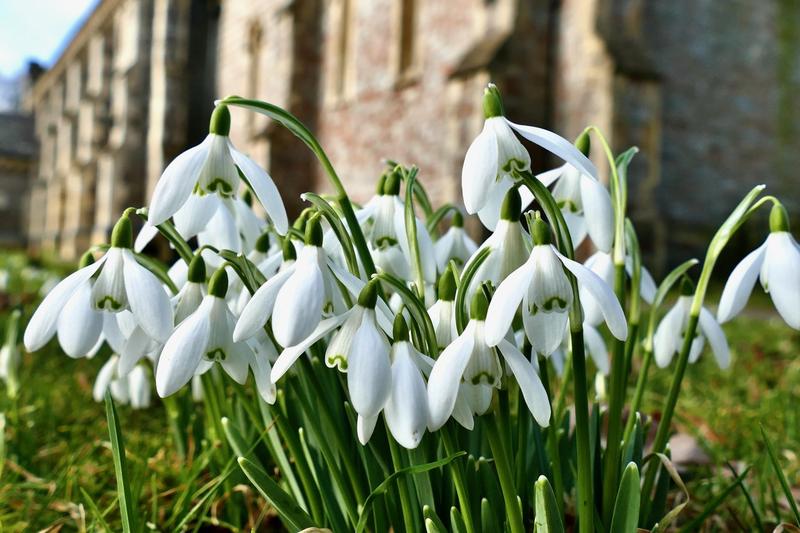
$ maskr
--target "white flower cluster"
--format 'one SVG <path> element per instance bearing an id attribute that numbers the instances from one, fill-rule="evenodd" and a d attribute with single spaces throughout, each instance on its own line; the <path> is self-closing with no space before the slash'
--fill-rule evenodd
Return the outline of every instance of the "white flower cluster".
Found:
<path id="1" fill-rule="evenodd" d="M 608 190 L 598 181 L 596 169 L 581 149 L 552 132 L 507 121 L 493 86 L 484 96 L 486 125 L 467 151 L 461 179 L 466 213 L 475 214 L 492 234 L 479 246 L 465 233 L 462 214 L 453 215 L 449 229 L 440 235 L 418 218 L 410 218 L 400 191 L 407 174 L 399 166 L 386 171 L 375 196 L 354 212 L 361 240 L 379 275 L 371 278 L 364 255 L 348 262 L 348 250 L 336 228 L 346 228 L 348 238 L 360 243 L 344 214 L 329 206 L 339 219 L 331 220 L 319 209 L 308 210 L 290 227 L 281 197 L 268 173 L 233 147 L 228 137 L 231 116 L 224 104 L 215 108 L 207 140 L 177 157 L 164 172 L 155 189 L 145 225 L 134 244 L 128 213 L 115 226 L 110 245 L 99 259 L 87 254 L 80 269 L 59 283 L 44 300 L 27 327 L 23 341 L 30 352 L 42 348 L 54 335 L 70 357 L 92 356 L 106 342 L 115 354 L 102 369 L 94 393 L 99 400 L 108 387 L 114 396 L 137 407 L 148 405 L 150 392 L 143 360 L 153 364 L 157 394 L 164 397 L 175 393 L 217 364 L 237 383 L 245 384 L 251 371 L 258 391 L 266 402 L 274 403 L 281 378 L 302 358 L 319 353 L 327 366 L 345 374 L 351 404 L 358 416 L 358 439 L 366 444 L 382 412 L 393 437 L 405 448 L 416 448 L 425 432 L 439 429 L 451 418 L 471 430 L 474 417 L 490 410 L 494 391 L 514 379 L 537 423 L 547 427 L 551 417 L 550 401 L 538 374 L 538 358 L 564 355 L 572 331 L 584 331 L 588 351 L 601 374 L 609 373 L 608 351 L 598 328 L 604 323 L 612 336 L 624 341 L 629 333 L 626 317 L 613 289 L 614 210 Z M 793 327 L 800 327 L 800 250 L 785 228 L 743 261 L 732 275 L 719 307 L 722 322 L 740 311 L 760 271 L 764 288 L 787 287 L 771 293 L 780 312 Z M 575 248 L 588 236 L 598 251 L 583 264 L 576 262 L 539 214 L 523 216 L 535 193 L 518 178 L 530 169 L 530 157 L 517 134 L 564 160 L 563 166 L 535 177 L 551 189 Z M 196 238 L 197 250 L 171 267 L 168 279 L 153 272 L 139 252 L 167 224 L 185 243 Z M 677 352 L 689 317 L 689 296 L 682 296 L 657 329 L 655 344 L 656 362 L 664 367 Z M 703 309 L 691 359 L 698 357 L 706 338 L 723 368 L 730 361 L 724 334 L 711 314 Z M 272 224 L 262 220 L 238 194 L 243 181 L 263 206 Z M 228 250 L 254 268 L 249 279 L 216 251 Z M 651 276 L 642 270 L 640 295 L 651 303 L 657 288 Z M 427 315 L 418 314 L 411 296 Z"/>

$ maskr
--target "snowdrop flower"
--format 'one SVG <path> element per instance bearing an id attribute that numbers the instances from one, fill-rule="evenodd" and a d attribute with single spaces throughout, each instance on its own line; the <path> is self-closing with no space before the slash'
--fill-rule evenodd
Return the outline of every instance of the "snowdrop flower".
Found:
<path id="1" fill-rule="evenodd" d="M 284 347 L 294 346 L 310 335 L 319 324 L 324 315 L 332 315 L 337 296 L 335 280 L 328 267 L 327 257 L 322 246 L 322 231 L 319 220 L 319 215 L 315 215 L 306 225 L 305 244 L 294 264 L 274 276 L 258 289 L 244 308 L 234 331 L 234 340 L 239 341 L 250 338 L 258 332 L 271 317 L 273 333 L 277 342 Z"/>
<path id="2" fill-rule="evenodd" d="M 611 254 L 601 251 L 597 251 L 584 262 L 584 266 L 588 268 L 600 277 L 609 287 L 613 287 L 614 281 L 614 266 Z M 584 312 L 584 322 L 597 327 L 603 320 L 603 314 L 596 300 L 588 290 L 581 288 L 579 292 Z M 656 286 L 652 276 L 646 268 L 642 266 L 640 277 L 640 295 L 645 302 L 652 304 L 656 291 Z M 628 276 L 632 275 L 633 264 L 631 257 L 626 257 L 625 266 Z"/>
<path id="3" fill-rule="evenodd" d="M 222 198 L 232 198 L 236 193 L 240 185 L 239 170 L 243 174 L 280 234 L 285 234 L 289 226 L 285 208 L 275 185 L 270 176 L 251 159 L 235 149 L 229 138 L 230 122 L 230 113 L 226 106 L 218 105 L 212 113 L 208 135 L 202 143 L 184 152 L 169 164 L 156 184 L 148 214 L 150 225 L 157 226 L 184 208 L 179 217 L 182 224 L 200 228 L 210 225 L 210 221 L 219 217 L 219 210 L 209 209 L 212 195 Z"/>
<path id="4" fill-rule="evenodd" d="M 390 432 L 397 442 L 407 449 L 413 449 L 418 446 L 425 432 L 428 421 L 428 404 L 426 386 L 422 371 L 418 365 L 423 356 L 410 344 L 408 328 L 402 315 L 397 315 L 394 323 L 393 342 L 391 349 L 391 392 L 384 407 L 384 416 Z"/>
<path id="5" fill-rule="evenodd" d="M 377 282 L 373 280 L 365 285 L 358 296 L 358 303 L 349 310 L 340 315 L 322 320 L 312 334 L 297 345 L 284 349 L 272 367 L 271 382 L 276 383 L 312 345 L 338 327 L 342 326 L 334 335 L 328 345 L 325 356 L 326 365 L 347 373 L 347 382 L 353 407 L 358 415 L 357 430 L 360 443 L 365 444 L 369 440 L 380 412 L 385 405 L 391 391 L 392 370 L 389 355 L 390 350 L 386 335 L 378 324 L 376 309 L 378 303 Z"/>
<path id="6" fill-rule="evenodd" d="M 405 218 L 405 206 L 399 197 L 401 178 L 398 172 L 394 172 L 386 178 L 382 193 L 374 204 L 361 210 L 368 213 L 371 225 L 366 225 L 365 235 L 368 239 L 376 266 L 380 269 L 407 281 L 413 281 L 410 247 L 407 236 Z M 433 284 L 436 280 L 436 257 L 432 240 L 423 222 L 416 217 L 417 235 L 425 283 Z"/>
<path id="7" fill-rule="evenodd" d="M 522 302 L 522 317 L 525 334 L 538 354 L 549 355 L 558 348 L 567 326 L 569 312 L 573 303 L 573 292 L 571 284 L 565 272 L 565 268 L 577 278 L 579 284 L 593 295 L 612 334 L 621 341 L 627 338 L 627 325 L 624 313 L 614 293 L 604 281 L 584 266 L 561 255 L 552 244 L 549 227 L 538 215 L 533 223 L 532 233 L 535 244 L 528 260 L 510 275 L 499 285 L 492 302 L 486 327 L 486 339 L 489 345 L 495 346 L 506 336 L 518 308 Z"/>
<path id="8" fill-rule="evenodd" d="M 156 388 L 159 396 L 165 397 L 174 393 L 190 381 L 196 372 L 202 373 L 210 368 L 214 361 L 219 362 L 225 371 L 237 382 L 243 385 L 246 381 L 253 354 L 252 350 L 246 343 L 233 341 L 232 336 L 235 318 L 229 309 L 225 299 L 228 287 L 227 275 L 223 267 L 214 273 L 209 283 L 208 292 L 197 310 L 182 322 L 175 330 L 166 342 L 159 359 L 156 372 Z"/>
<path id="9" fill-rule="evenodd" d="M 573 242 L 573 246 L 578 247 L 588 234 L 597 248 L 604 252 L 610 252 L 613 246 L 614 234 L 614 214 L 610 194 L 604 185 L 592 174 L 582 170 L 568 162 L 557 170 L 559 174 L 550 176 L 556 183 L 552 193 L 562 212 Z M 589 154 L 589 137 L 584 133 L 577 141 L 582 153 Z"/>
<path id="10" fill-rule="evenodd" d="M 262 399 L 269 404 L 274 404 L 276 400 L 277 388 L 270 378 L 272 368 L 271 363 L 277 358 L 278 354 L 274 344 L 263 330 L 260 334 L 248 341 L 254 352 L 250 365 L 254 376 L 257 390 Z"/>
<path id="11" fill-rule="evenodd" d="M 593 326 L 587 322 L 583 322 L 583 332 L 585 348 L 585 354 L 587 358 L 591 358 L 600 374 L 604 376 L 609 375 L 610 369 L 610 361 L 607 346 L 600 332 Z M 550 359 L 553 363 L 558 375 L 562 375 L 568 352 L 571 352 L 571 337 L 569 330 L 565 330 L 563 339 L 561 345 L 550 355 Z"/>
<path id="12" fill-rule="evenodd" d="M 556 134 L 545 129 L 516 124 L 505 118 L 501 98 L 496 86 L 490 83 L 484 92 L 483 106 L 485 119 L 484 128 L 468 149 L 462 170 L 462 192 L 467 213 L 478 213 L 481 220 L 488 229 L 493 230 L 506 192 L 512 187 L 515 180 L 514 172 L 526 172 L 530 170 L 530 156 L 516 137 L 515 132 L 592 176 L 597 174 L 594 165 L 570 142 Z M 526 205 L 532 198 L 531 193 L 525 189 Z M 547 173 L 541 178 L 551 180 L 553 173 Z"/>
<path id="13" fill-rule="evenodd" d="M 427 310 L 436 334 L 436 339 L 439 350 L 444 350 L 457 336 L 455 317 L 455 307 L 454 303 L 456 292 L 456 284 L 455 277 L 451 269 L 447 268 L 440 278 L 437 290 L 438 294 L 438 300 Z"/>
<path id="14" fill-rule="evenodd" d="M 206 294 L 206 268 L 204 260 L 200 254 L 196 254 L 190 263 L 187 276 L 187 280 L 176 295 L 172 299 L 172 305 L 175 311 L 175 325 L 179 324 L 196 311 L 201 304 Z"/>
<path id="15" fill-rule="evenodd" d="M 127 382 L 130 406 L 134 409 L 145 409 L 149 407 L 151 402 L 151 388 L 147 372 L 143 366 L 137 365 L 127 376 Z"/>
<path id="16" fill-rule="evenodd" d="M 455 260 L 458 266 L 463 266 L 476 251 L 477 247 L 476 243 L 468 236 L 463 227 L 463 217 L 460 212 L 456 212 L 452 218 L 451 226 L 434 245 L 437 265 L 440 272 L 444 272 L 447 267 L 448 263 L 451 259 Z"/>
<path id="17" fill-rule="evenodd" d="M 101 368 L 98 374 L 93 387 L 93 399 L 97 402 L 103 402 L 106 391 L 110 391 L 112 398 L 118 402 L 124 404 L 129 403 L 129 392 L 127 380 L 119 377 L 117 371 L 119 356 L 114 353 L 109 359 Z"/>
<path id="18" fill-rule="evenodd" d="M 754 287 L 756 279 L 760 279 L 761 286 L 770 296 L 779 314 L 790 327 L 800 330 L 800 247 L 789 231 L 788 216 L 783 205 L 775 204 L 770 215 L 770 227 L 771 231 L 764 244 L 746 256 L 732 272 L 724 288 L 717 313 L 718 320 L 723 324 L 738 315 L 744 307 Z"/>
<path id="19" fill-rule="evenodd" d="M 470 321 L 460 336 L 446 348 L 435 362 L 428 381 L 428 399 L 430 412 L 429 429 L 433 431 L 442 427 L 454 412 L 457 402 L 465 398 L 474 413 L 480 415 L 488 410 L 494 388 L 499 388 L 502 375 L 502 367 L 495 350 L 485 342 L 485 321 L 487 317 L 488 304 L 482 291 L 478 291 L 472 300 Z M 545 390 L 533 366 L 512 343 L 503 340 L 498 347 L 512 374 L 516 377 L 527 404 L 538 423 L 543 427 L 549 425 L 550 407 Z"/>
<path id="20" fill-rule="evenodd" d="M 471 298 L 475 293 L 480 285 L 486 281 L 490 281 L 495 285 L 505 278 L 527 260 L 530 248 L 527 235 L 524 231 L 519 221 L 521 210 L 521 199 L 518 191 L 513 187 L 508 192 L 502 206 L 500 219 L 494 232 L 478 249 L 478 253 L 487 248 L 491 250 L 489 254 L 477 270 L 467 290 L 467 297 Z M 466 268 L 473 262 L 471 258 L 467 263 Z"/>
<path id="21" fill-rule="evenodd" d="M 87 265 L 92 256 L 85 255 L 82 261 L 83 267 L 60 282 L 53 291 L 48 294 L 34 314 L 25 331 L 24 342 L 28 351 L 35 351 L 45 345 L 58 329 L 60 342 L 67 353 L 74 357 L 81 357 L 91 352 L 93 347 L 97 345 L 104 327 L 103 314 L 130 310 L 143 331 L 152 338 L 161 341 L 165 340 L 172 330 L 173 316 L 168 297 L 159 280 L 148 270 L 139 264 L 130 248 L 132 240 L 131 223 L 128 216 L 122 216 L 112 232 L 111 246 L 102 258 L 96 262 Z"/>
<path id="22" fill-rule="evenodd" d="M 663 368 L 669 365 L 674 355 L 680 351 L 690 318 L 690 311 L 694 286 L 685 278 L 681 290 L 681 294 L 676 303 L 664 316 L 656 330 L 654 338 L 654 355 L 657 365 Z M 707 338 L 719 367 L 723 369 L 729 368 L 730 360 L 729 347 L 725 336 L 719 324 L 713 316 L 706 308 L 702 308 L 699 315 L 699 320 L 691 346 L 689 354 L 689 362 L 694 363 L 699 357 L 704 347 Z"/>

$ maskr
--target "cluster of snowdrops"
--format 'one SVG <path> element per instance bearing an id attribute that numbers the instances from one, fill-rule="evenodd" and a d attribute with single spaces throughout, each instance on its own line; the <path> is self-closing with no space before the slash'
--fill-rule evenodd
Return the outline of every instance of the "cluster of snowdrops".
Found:
<path id="1" fill-rule="evenodd" d="M 635 231 L 626 214 L 627 167 L 636 149 L 614 156 L 600 133 L 590 127 L 573 143 L 549 131 L 507 120 L 498 89 L 490 84 L 483 97 L 486 124 L 466 152 L 462 174 L 463 210 L 476 217 L 491 236 L 478 245 L 465 230 L 462 207 L 449 204 L 434 210 L 415 168 L 389 162 L 378 180 L 375 195 L 360 206 L 351 200 L 329 160 L 310 132 L 287 112 L 264 102 L 231 97 L 216 103 L 206 140 L 172 160 L 157 183 L 149 207 L 127 210 L 116 224 L 109 245 L 97 246 L 83 256 L 79 269 L 59 283 L 37 308 L 24 333 L 25 348 L 35 352 L 56 336 L 64 352 L 72 358 L 91 357 L 106 343 L 114 351 L 97 378 L 94 396 L 100 401 L 108 388 L 115 399 L 139 408 L 150 404 L 152 381 L 159 396 L 168 397 L 189 386 L 197 399 L 208 393 L 200 376 L 213 371 L 245 386 L 250 375 L 262 402 L 273 404 L 287 373 L 319 371 L 308 362 L 319 359 L 336 374 L 355 415 L 354 434 L 363 446 L 370 441 L 382 416 L 391 439 L 412 451 L 434 431 L 427 460 L 470 449 L 453 427 L 471 430 L 485 418 L 490 429 L 482 435 L 494 459 L 508 528 L 521 532 L 527 519 L 562 521 L 566 504 L 573 503 L 580 531 L 594 531 L 594 521 L 618 525 L 619 487 L 645 467 L 641 455 L 631 457 L 631 435 L 641 435 L 645 419 L 638 411 L 651 360 L 663 369 L 673 363 L 674 380 L 651 451 L 664 458 L 671 420 L 686 365 L 698 359 L 707 345 L 721 368 L 729 366 L 729 349 L 720 324 L 739 314 L 758 280 L 787 324 L 800 329 L 800 248 L 790 234 L 787 213 L 779 201 L 756 188 L 742 200 L 714 238 L 698 279 L 689 278 L 695 259 L 678 266 L 659 287 L 641 263 Z M 297 135 L 319 159 L 333 185 L 333 195 L 304 194 L 308 207 L 290 223 L 279 191 L 267 172 L 233 146 L 229 137 L 232 105 L 268 115 Z M 714 317 L 704 306 L 705 291 L 717 257 L 733 233 L 762 205 L 771 205 L 767 242 L 751 253 L 731 272 Z M 542 475 L 534 496 L 514 482 L 515 469 L 527 469 L 532 460 L 518 459 L 520 445 L 542 447 L 546 465 L 531 472 Z M 480 527 L 474 501 L 454 471 L 456 518 L 449 518 L 473 532 Z M 559 167 L 535 176 L 521 136 L 564 162 Z M 417 520 L 434 530 L 445 523 L 407 504 L 422 495 L 400 490 L 406 531 Z M 160 233 L 180 257 L 169 268 L 140 253 Z M 608 158 L 611 179 L 607 188 L 587 155 L 596 144 Z M 608 418 L 604 451 L 593 452 L 595 415 Z M 644 507 L 656 481 L 660 461 L 652 461 L 640 491 Z M 315 525 L 336 526 L 327 502 L 316 513 L 303 502 Z M 582 263 L 576 260 L 575 249 L 588 239 L 595 252 Z M 663 317 L 657 312 L 673 286 L 681 293 Z M 590 408 L 592 389 L 605 401 L 600 415 Z M 577 449 L 570 457 L 557 457 L 565 437 Z M 568 385 L 573 387 L 574 415 L 563 406 Z M 634 367 L 640 369 L 634 393 L 629 395 Z M 595 452 L 601 457 L 602 473 L 595 468 Z M 357 511 L 340 513 L 347 524 Z M 143 221 L 134 239 L 134 217 Z M 525 440 L 502 439 L 504 431 Z M 538 428 L 521 421 L 532 416 Z M 627 401 L 631 417 L 622 418 Z"/>

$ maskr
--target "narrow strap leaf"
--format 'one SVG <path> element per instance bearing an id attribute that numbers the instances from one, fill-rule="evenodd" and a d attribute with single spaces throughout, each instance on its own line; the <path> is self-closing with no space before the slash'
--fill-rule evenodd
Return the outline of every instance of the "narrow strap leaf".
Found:
<path id="1" fill-rule="evenodd" d="M 640 478 L 638 469 L 635 463 L 630 462 L 625 469 L 620 482 L 612 517 L 610 531 L 625 533 L 626 532 L 636 532 L 638 523 L 640 502 Z"/>
<path id="2" fill-rule="evenodd" d="M 538 533 L 564 533 L 564 528 L 557 503 L 555 495 L 548 479 L 544 476 L 540 476 L 535 484 L 535 531 Z"/>
<path id="3" fill-rule="evenodd" d="M 120 427 L 114 402 L 108 390 L 105 395 L 105 405 L 117 485 L 117 489 L 123 532 L 128 533 L 135 531 L 135 513 L 130 488 L 130 482 L 127 467 L 123 437 Z"/>

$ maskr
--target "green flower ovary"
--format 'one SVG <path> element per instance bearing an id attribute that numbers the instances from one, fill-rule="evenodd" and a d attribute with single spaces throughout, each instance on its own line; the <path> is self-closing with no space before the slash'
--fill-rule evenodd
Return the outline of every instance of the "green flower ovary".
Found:
<path id="1" fill-rule="evenodd" d="M 110 295 L 106 295 L 101 298 L 95 302 L 96 308 L 100 310 L 113 311 L 121 311 L 123 308 L 123 304 L 115 299 Z"/>

